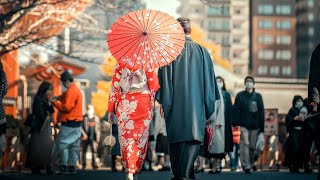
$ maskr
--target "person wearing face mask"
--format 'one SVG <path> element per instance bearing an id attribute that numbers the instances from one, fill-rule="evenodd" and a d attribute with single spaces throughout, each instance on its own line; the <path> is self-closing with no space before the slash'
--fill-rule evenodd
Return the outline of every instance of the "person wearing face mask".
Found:
<path id="1" fill-rule="evenodd" d="M 205 157 L 209 158 L 213 158 L 213 164 L 211 173 L 215 173 L 216 174 L 221 173 L 222 169 L 222 159 L 225 158 L 226 153 L 231 152 L 233 148 L 232 125 L 231 121 L 232 103 L 230 94 L 226 90 L 225 82 L 223 78 L 218 76 L 216 80 L 219 91 L 220 97 L 221 99 L 216 101 L 215 110 L 214 114 L 210 118 L 207 123 L 209 123 L 213 130 L 213 137 L 209 147 L 208 153 L 204 153 Z"/>
<path id="2" fill-rule="evenodd" d="M 99 167 L 98 166 L 96 162 L 97 152 L 97 148 L 100 138 L 101 125 L 99 117 L 95 115 L 94 108 L 92 105 L 88 105 L 87 109 L 87 113 L 83 118 L 83 122 L 81 127 L 82 137 L 82 169 L 86 169 L 86 155 L 89 145 L 91 149 L 92 159 L 91 157 L 92 163 L 91 161 L 92 168 L 96 169 Z"/>
<path id="3" fill-rule="evenodd" d="M 245 173 L 250 173 L 251 169 L 255 169 L 254 163 L 255 163 L 257 151 L 256 148 L 256 144 L 259 134 L 264 132 L 264 120 L 265 122 L 264 105 L 262 95 L 256 92 L 254 87 L 255 81 L 253 77 L 247 76 L 245 79 L 245 90 L 238 93 L 235 100 L 234 109 L 233 126 L 240 126 L 241 135 L 240 136 L 240 158 L 242 167 Z"/>
<path id="4" fill-rule="evenodd" d="M 289 111 L 286 117 L 286 123 L 287 131 L 289 134 L 289 136 L 287 140 L 287 144 L 285 152 L 285 156 L 284 165 L 288 167 L 292 173 L 299 173 L 299 168 L 302 167 L 303 160 L 302 155 L 304 150 L 302 145 L 304 142 L 304 122 L 307 118 L 307 110 L 304 106 L 303 99 L 301 96 L 294 96 L 292 104 L 292 108 Z"/>
<path id="5" fill-rule="evenodd" d="M 54 142 L 52 136 L 52 129 L 50 124 L 52 121 L 51 117 L 54 112 L 54 109 L 50 101 L 53 96 L 53 88 L 52 84 L 46 81 L 43 81 L 40 86 L 38 91 L 33 101 L 32 114 L 27 120 L 25 124 L 31 128 L 31 135 L 30 142 L 28 150 L 28 161 L 31 166 L 32 174 L 40 174 L 40 169 L 46 165 L 46 173 L 51 175 L 52 171 L 50 163 L 51 161 L 51 154 Z"/>
<path id="6" fill-rule="evenodd" d="M 60 98 L 54 98 L 52 101 L 53 105 L 60 111 L 59 120 L 58 120 L 62 125 L 57 136 L 55 144 L 58 152 L 59 162 L 59 167 L 58 174 L 76 174 L 76 164 L 79 159 L 79 150 L 81 135 L 81 130 L 80 128 L 83 120 L 82 103 L 82 94 L 80 90 L 74 82 L 72 75 L 68 71 L 64 71 L 60 78 L 63 85 L 67 89 Z"/>

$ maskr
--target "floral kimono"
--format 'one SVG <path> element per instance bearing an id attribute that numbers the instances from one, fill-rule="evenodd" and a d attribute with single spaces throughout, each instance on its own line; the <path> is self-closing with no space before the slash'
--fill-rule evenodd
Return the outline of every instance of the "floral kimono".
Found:
<path id="1" fill-rule="evenodd" d="M 126 172 L 134 174 L 139 173 L 143 165 L 144 160 L 146 156 L 147 145 L 149 133 L 149 128 L 152 118 L 152 104 L 154 97 L 154 95 L 160 87 L 156 73 L 151 70 L 146 71 L 138 70 L 132 73 L 127 69 L 117 64 L 113 75 L 111 91 L 110 92 L 108 110 L 110 112 L 115 112 L 118 119 L 119 137 L 122 159 Z"/>

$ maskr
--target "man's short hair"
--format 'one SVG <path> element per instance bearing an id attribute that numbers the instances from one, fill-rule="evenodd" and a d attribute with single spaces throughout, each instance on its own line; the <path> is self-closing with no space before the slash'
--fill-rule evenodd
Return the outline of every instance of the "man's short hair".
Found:
<path id="1" fill-rule="evenodd" d="M 61 75 L 60 80 L 64 82 L 65 81 L 69 80 L 70 82 L 74 82 L 72 81 L 74 80 L 71 74 L 67 69 L 66 71 L 64 71 Z"/>
<path id="2" fill-rule="evenodd" d="M 191 32 L 191 23 L 189 18 L 181 17 L 180 16 L 177 20 L 181 25 L 185 33 L 185 34 L 189 35 Z"/>

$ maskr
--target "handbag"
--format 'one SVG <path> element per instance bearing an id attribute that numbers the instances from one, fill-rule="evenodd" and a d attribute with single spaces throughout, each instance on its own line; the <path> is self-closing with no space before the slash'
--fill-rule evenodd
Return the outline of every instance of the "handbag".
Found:
<path id="1" fill-rule="evenodd" d="M 259 133 L 256 145 L 256 150 L 259 150 L 261 153 L 264 149 L 264 134 L 263 133 Z"/>
<path id="2" fill-rule="evenodd" d="M 107 146 L 113 147 L 116 143 L 116 139 L 115 138 L 112 134 L 112 125 L 110 122 L 110 134 L 105 138 L 103 142 L 104 142 L 104 145 Z"/>
<path id="3" fill-rule="evenodd" d="M 211 126 L 210 125 L 206 125 L 205 128 L 204 143 L 204 145 L 205 151 L 209 151 L 209 148 L 211 144 L 213 137 L 214 133 L 213 135 L 213 130 Z"/>

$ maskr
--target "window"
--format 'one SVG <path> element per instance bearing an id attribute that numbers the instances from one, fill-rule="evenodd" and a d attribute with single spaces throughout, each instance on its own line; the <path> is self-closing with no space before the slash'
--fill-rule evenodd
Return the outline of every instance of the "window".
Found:
<path id="1" fill-rule="evenodd" d="M 229 45 L 230 43 L 230 37 L 227 35 L 223 35 L 221 38 L 221 44 L 225 45 Z"/>
<path id="2" fill-rule="evenodd" d="M 269 60 L 273 59 L 274 55 L 274 54 L 273 50 L 260 50 L 258 53 L 258 58 L 262 60 Z"/>
<path id="3" fill-rule="evenodd" d="M 282 35 L 284 36 L 277 36 L 277 42 L 276 40 L 277 44 L 284 45 L 290 45 L 291 43 L 291 36 L 287 35 Z"/>
<path id="4" fill-rule="evenodd" d="M 289 76 L 293 73 L 292 72 L 291 66 L 285 66 L 283 67 L 282 68 L 282 75 Z"/>
<path id="5" fill-rule="evenodd" d="M 261 75 L 266 75 L 268 72 L 268 66 L 262 65 L 258 67 L 258 74 Z"/>
<path id="6" fill-rule="evenodd" d="M 291 6 L 289 5 L 277 5 L 276 8 L 276 14 L 283 15 L 290 15 L 291 13 Z"/>
<path id="7" fill-rule="evenodd" d="M 272 21 L 270 20 L 260 20 L 258 24 L 258 27 L 261 29 L 272 29 L 273 25 Z"/>
<path id="8" fill-rule="evenodd" d="M 271 66 L 270 69 L 270 74 L 273 75 L 279 75 L 280 71 L 280 67 L 278 66 Z"/>
<path id="9" fill-rule="evenodd" d="M 241 14 L 241 9 L 237 9 L 239 8 L 235 9 L 234 10 L 234 14 Z"/>
<path id="10" fill-rule="evenodd" d="M 208 15 L 219 15 L 220 13 L 220 9 L 216 7 L 209 7 L 208 10 Z"/>
<path id="11" fill-rule="evenodd" d="M 278 50 L 276 54 L 276 58 L 279 60 L 290 60 L 292 58 L 292 54 L 290 50 Z"/>
<path id="12" fill-rule="evenodd" d="M 280 29 L 290 29 L 291 28 L 291 24 L 290 21 L 287 21 L 283 20 L 281 21 L 277 21 L 276 25 L 277 23 L 277 28 Z"/>
<path id="13" fill-rule="evenodd" d="M 224 6 L 220 8 L 214 7 L 209 7 L 208 10 L 208 15 L 216 16 L 221 15 L 222 15 L 226 16 L 230 14 L 230 8 L 228 6 Z"/>
<path id="14" fill-rule="evenodd" d="M 263 15 L 268 15 L 273 14 L 273 6 L 271 5 L 259 5 L 258 8 L 258 14 Z"/>
<path id="15" fill-rule="evenodd" d="M 239 37 L 234 37 L 233 39 L 233 43 L 240 43 L 241 42 L 241 38 Z"/>
<path id="16" fill-rule="evenodd" d="M 308 5 L 309 7 L 313 7 L 314 5 L 314 0 L 308 0 Z"/>
<path id="17" fill-rule="evenodd" d="M 314 14 L 312 12 L 308 14 L 308 20 L 309 22 L 313 22 L 314 20 Z"/>
<path id="18" fill-rule="evenodd" d="M 258 42 L 261 44 L 270 44 L 268 45 L 273 44 L 273 36 L 271 35 L 262 35 L 258 37 Z"/>
<path id="19" fill-rule="evenodd" d="M 309 36 L 313 36 L 314 34 L 314 28 L 313 27 L 309 27 L 308 30 L 308 34 Z"/>
<path id="20" fill-rule="evenodd" d="M 233 26 L 234 29 L 241 29 L 241 23 L 234 23 Z"/>
<path id="21" fill-rule="evenodd" d="M 227 58 L 228 60 L 229 56 L 229 50 L 225 48 L 222 48 L 222 49 L 221 53 L 223 58 Z"/>
<path id="22" fill-rule="evenodd" d="M 224 20 L 220 21 L 222 20 L 210 20 L 208 24 L 208 29 L 211 30 L 223 30 L 227 31 L 230 30 L 230 21 Z"/>

